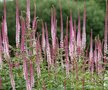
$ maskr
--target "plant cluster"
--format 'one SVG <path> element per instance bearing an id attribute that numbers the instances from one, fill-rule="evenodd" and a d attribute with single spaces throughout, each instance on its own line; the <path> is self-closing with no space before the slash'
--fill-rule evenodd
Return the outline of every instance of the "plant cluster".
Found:
<path id="1" fill-rule="evenodd" d="M 60 38 L 57 37 L 57 27 L 56 10 L 53 6 L 51 9 L 51 38 L 49 38 L 48 28 L 47 23 L 42 21 L 42 33 L 37 32 L 38 22 L 36 15 L 36 5 L 34 5 L 35 10 L 34 11 L 34 18 L 31 25 L 30 10 L 30 0 L 26 0 L 26 18 L 24 18 L 20 15 L 19 10 L 19 5 L 18 0 L 16 0 L 16 46 L 15 48 L 10 45 L 9 44 L 8 35 L 7 30 L 8 32 L 6 17 L 6 0 L 4 0 L 4 15 L 2 18 L 1 28 L 0 35 L 0 88 L 4 90 L 38 90 L 107 90 L 108 82 L 108 74 L 107 67 L 108 61 L 107 54 L 108 46 L 107 48 L 108 40 L 108 30 L 107 32 L 108 26 L 108 2 L 106 2 L 106 11 L 105 22 L 104 39 L 102 42 L 99 37 L 100 36 L 95 37 L 94 41 L 93 38 L 92 31 L 91 29 L 90 47 L 87 47 L 86 42 L 87 42 L 86 37 L 86 3 L 84 4 L 83 23 L 82 29 L 81 30 L 80 12 L 78 12 L 78 29 L 76 26 L 76 22 L 72 20 L 72 13 L 70 10 L 70 14 L 69 18 L 67 15 L 66 27 L 66 30 L 64 29 L 63 24 L 62 8 L 60 3 Z"/>

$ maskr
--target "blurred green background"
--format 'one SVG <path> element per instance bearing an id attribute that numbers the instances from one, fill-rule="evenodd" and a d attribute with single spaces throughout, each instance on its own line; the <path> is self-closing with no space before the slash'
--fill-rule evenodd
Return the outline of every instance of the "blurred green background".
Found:
<path id="1" fill-rule="evenodd" d="M 104 29 L 104 22 L 105 12 L 106 4 L 106 0 L 85 0 L 86 1 L 87 17 L 87 30 L 86 28 L 87 34 L 87 38 L 89 38 L 91 28 L 93 31 L 93 36 L 97 36 L 99 34 L 101 39 L 103 38 L 104 34 L 103 35 Z M 53 6 L 55 7 L 57 12 L 57 16 L 58 36 L 61 36 L 59 35 L 60 31 L 60 13 L 59 4 L 58 0 L 31 0 L 31 22 L 33 18 L 34 8 L 34 1 L 36 4 L 36 11 L 37 17 L 39 21 L 38 26 L 38 31 L 41 31 L 41 20 L 43 20 L 43 21 L 48 23 L 48 27 L 50 32 L 50 15 L 51 7 Z M 78 19 L 78 10 L 80 11 L 81 19 L 81 23 L 82 25 L 83 18 L 84 2 L 84 0 L 62 0 L 61 1 L 63 15 L 63 19 L 64 29 L 65 31 L 66 23 L 66 19 L 68 15 L 69 17 L 69 13 L 71 9 L 73 16 L 73 20 L 76 20 L 77 23 Z M 11 1 L 7 0 L 7 18 L 8 30 L 9 40 L 11 45 L 15 45 L 15 0 Z M 24 16 L 25 16 L 26 6 L 26 0 L 19 0 L 20 12 Z M 3 2 L 0 2 L 0 22 L 1 24 L 3 13 Z M 1 30 L 1 26 L 0 24 L 0 28 Z"/>

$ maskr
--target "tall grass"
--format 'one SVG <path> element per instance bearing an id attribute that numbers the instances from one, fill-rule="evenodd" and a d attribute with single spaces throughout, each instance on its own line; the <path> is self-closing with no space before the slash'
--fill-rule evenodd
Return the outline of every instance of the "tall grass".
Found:
<path id="1" fill-rule="evenodd" d="M 34 5 L 34 18 L 31 22 L 30 15 L 30 0 L 26 0 L 26 19 L 24 19 L 24 17 L 20 15 L 19 10 L 19 5 L 18 0 L 16 0 L 16 46 L 15 48 L 10 45 L 9 46 L 8 40 L 6 14 L 6 1 L 4 0 L 4 15 L 2 19 L 2 27 L 0 33 L 0 81 L 2 81 L 2 85 L 0 82 L 0 85 L 1 89 L 6 90 L 11 90 L 9 89 L 16 90 L 69 90 L 107 90 L 108 82 L 107 80 L 108 76 L 108 72 L 106 69 L 108 62 L 107 56 L 108 30 L 107 32 L 108 26 L 108 2 L 106 2 L 106 8 L 105 27 L 104 40 L 102 41 L 100 40 L 98 35 L 93 41 L 93 33 L 91 29 L 90 47 L 89 45 L 89 47 L 85 44 L 87 43 L 86 38 L 86 1 L 84 4 L 83 25 L 84 26 L 81 26 L 80 15 L 80 10 L 78 13 L 78 30 L 76 26 L 76 21 L 72 21 L 72 13 L 70 9 L 70 14 L 69 18 L 67 15 L 66 28 L 64 30 L 63 25 L 62 8 L 60 4 L 60 24 L 61 28 L 60 29 L 61 33 L 60 40 L 57 36 L 57 27 L 56 10 L 53 6 L 51 9 L 51 30 L 48 30 L 47 22 L 45 22 L 41 21 L 42 25 L 42 33 L 37 32 L 38 22 L 37 18 L 36 17 L 36 5 Z M 9 51 L 14 52 L 14 58 L 10 52 Z M 51 32 L 51 40 L 49 37 L 49 32 Z M 66 30 L 66 34 L 64 33 Z M 10 76 L 10 78 L 7 77 Z"/>

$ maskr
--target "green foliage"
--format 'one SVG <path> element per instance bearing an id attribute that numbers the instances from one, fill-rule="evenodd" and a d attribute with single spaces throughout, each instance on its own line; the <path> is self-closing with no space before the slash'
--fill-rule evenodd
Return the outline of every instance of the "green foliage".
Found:
<path id="1" fill-rule="evenodd" d="M 70 71 L 70 73 L 69 77 L 66 77 L 65 70 L 65 68 L 64 70 L 62 66 L 61 68 L 60 61 L 57 63 L 56 61 L 56 67 L 54 67 L 48 71 L 46 64 L 46 60 L 43 61 L 45 62 L 41 64 L 41 76 L 39 79 L 37 76 L 37 72 L 34 70 L 35 79 L 35 83 L 33 89 L 34 90 L 42 90 L 44 87 L 48 89 L 46 90 L 63 90 L 66 86 L 66 90 L 82 90 L 83 84 L 84 86 L 84 90 L 103 90 L 104 87 L 104 90 L 107 90 L 108 82 L 108 73 L 107 69 L 105 72 L 106 73 L 101 76 L 94 72 L 93 74 L 87 70 L 83 71 L 83 69 L 82 67 L 84 66 L 83 62 L 83 58 L 79 58 L 81 59 L 78 59 L 77 63 L 78 67 L 78 70 L 76 74 L 76 70 Z M 16 90 L 25 90 L 26 88 L 25 81 L 23 77 L 23 71 L 22 60 L 20 57 L 19 59 L 15 57 L 13 58 L 11 58 L 13 63 L 20 62 L 20 65 L 17 67 L 13 67 L 13 71 L 14 77 L 16 84 Z M 11 90 L 11 87 L 9 74 L 9 70 L 8 66 L 6 62 L 4 62 L 3 65 L 2 69 L 0 71 L 0 77 L 2 77 L 2 80 L 3 90 Z M 34 61 L 34 69 L 37 67 Z M 85 67 L 88 67 L 86 64 Z M 77 79 L 77 75 L 78 73 L 78 77 Z M 106 78 L 104 80 L 103 77 Z M 84 85 L 83 83 L 84 80 Z M 103 75 L 106 75 L 104 76 L 103 76 Z"/>

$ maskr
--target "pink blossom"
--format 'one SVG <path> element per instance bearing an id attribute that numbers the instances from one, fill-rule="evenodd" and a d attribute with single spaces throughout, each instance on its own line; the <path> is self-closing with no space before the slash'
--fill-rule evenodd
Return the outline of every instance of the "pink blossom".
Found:
<path id="1" fill-rule="evenodd" d="M 92 34 L 92 30 L 91 33 L 90 42 L 90 46 L 89 59 L 89 68 L 92 72 L 93 74 L 93 67 L 94 69 L 93 65 L 94 61 L 93 60 L 93 45 Z"/>
<path id="2" fill-rule="evenodd" d="M 78 56 L 81 52 L 81 32 L 80 19 L 80 13 L 78 16 L 78 26 L 77 39 L 77 50 Z"/>
<path id="3" fill-rule="evenodd" d="M 74 19 L 74 25 L 73 29 L 74 27 L 74 32 L 75 40 L 76 42 L 76 21 Z"/>
<path id="4" fill-rule="evenodd" d="M 18 48 L 19 47 L 20 39 L 20 28 L 19 15 L 19 9 L 18 0 L 16 0 L 16 47 Z"/>
<path id="5" fill-rule="evenodd" d="M 61 31 L 60 44 L 60 48 L 63 48 L 64 44 L 63 43 L 63 22 L 62 9 L 60 5 L 60 19 Z"/>
<path id="6" fill-rule="evenodd" d="M 2 42 L 1 31 L 0 34 L 0 69 L 2 66 Z"/>
<path id="7" fill-rule="evenodd" d="M 102 45 L 100 39 L 99 41 L 99 37 L 97 42 L 98 54 L 98 58 L 97 56 L 98 60 L 98 74 L 101 74 L 103 69 L 102 66 L 103 60 L 102 56 L 103 58 L 102 49 Z"/>
<path id="8" fill-rule="evenodd" d="M 25 22 L 23 18 L 21 18 L 21 51 L 24 52 L 25 50 L 25 28 L 26 30 L 25 26 Z"/>
<path id="9" fill-rule="evenodd" d="M 83 26 L 82 39 L 82 48 L 85 49 L 86 47 L 86 5 L 84 3 L 84 8 L 83 21 Z"/>
<path id="10" fill-rule="evenodd" d="M 56 29 L 57 25 L 56 16 L 56 12 L 54 7 L 52 10 L 51 8 L 51 33 L 52 41 L 53 51 L 55 49 L 56 43 Z"/>
<path id="11" fill-rule="evenodd" d="M 48 65 L 49 67 L 53 64 L 52 63 L 51 60 L 52 62 L 51 57 L 51 52 L 49 43 L 48 34 L 47 24 L 45 24 L 46 34 L 46 47 L 47 59 Z"/>
<path id="12" fill-rule="evenodd" d="M 34 73 L 33 64 L 31 60 L 30 61 L 30 79 L 31 87 L 34 87 Z"/>
<path id="13" fill-rule="evenodd" d="M 44 23 L 42 21 L 42 49 L 45 53 L 46 42 L 45 37 L 45 32 Z"/>
<path id="14" fill-rule="evenodd" d="M 67 78 L 69 75 L 69 63 L 68 50 L 68 19 L 67 17 L 66 28 L 66 33 L 67 31 L 64 42 L 65 55 L 65 60 L 66 70 L 66 74 Z"/>
<path id="15" fill-rule="evenodd" d="M 26 3 L 27 6 L 26 7 L 26 20 L 27 28 L 30 28 L 30 0 L 26 0 L 27 5 Z"/>
<path id="16" fill-rule="evenodd" d="M 70 38 L 69 47 L 69 54 L 71 58 L 72 61 L 74 53 L 75 40 L 75 34 L 73 28 L 72 13 L 70 13 L 70 36 L 69 40 Z"/>

